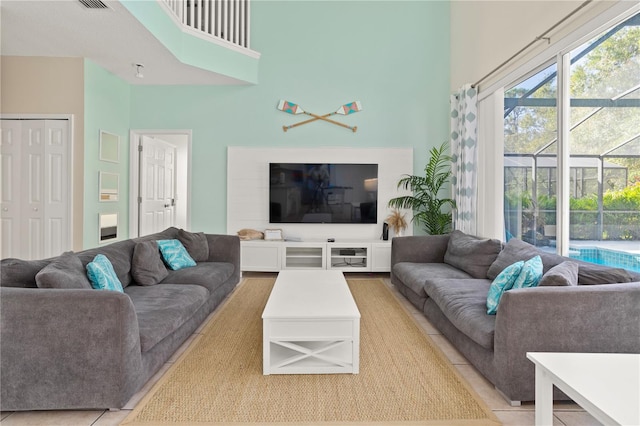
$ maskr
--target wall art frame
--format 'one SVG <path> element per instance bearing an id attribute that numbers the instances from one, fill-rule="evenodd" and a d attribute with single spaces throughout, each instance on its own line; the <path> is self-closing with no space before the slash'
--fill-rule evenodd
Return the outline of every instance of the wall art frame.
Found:
<path id="1" fill-rule="evenodd" d="M 99 202 L 115 202 L 119 201 L 119 174 L 107 172 L 99 171 Z"/>
<path id="2" fill-rule="evenodd" d="M 98 240 L 100 244 L 106 243 L 112 241 L 117 240 L 118 236 L 118 212 L 114 213 L 100 213 L 99 215 Z"/>
<path id="3" fill-rule="evenodd" d="M 99 152 L 99 160 L 114 163 L 119 163 L 120 149 L 120 136 L 100 129 Z"/>

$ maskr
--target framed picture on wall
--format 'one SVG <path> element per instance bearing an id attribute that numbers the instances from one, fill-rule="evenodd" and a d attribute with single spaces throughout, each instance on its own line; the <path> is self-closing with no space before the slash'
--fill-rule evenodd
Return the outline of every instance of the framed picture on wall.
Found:
<path id="1" fill-rule="evenodd" d="M 101 213 L 99 216 L 99 243 L 104 243 L 113 240 L 117 239 L 118 235 L 118 213 L 109 213 L 105 214 Z"/>
<path id="2" fill-rule="evenodd" d="M 99 174 L 99 202 L 114 202 L 119 200 L 119 175 L 115 173 L 101 172 Z"/>
<path id="3" fill-rule="evenodd" d="M 101 161 L 105 161 L 115 163 L 119 163 L 119 148 L 120 136 L 101 130 L 100 133 L 100 149 L 99 158 Z"/>

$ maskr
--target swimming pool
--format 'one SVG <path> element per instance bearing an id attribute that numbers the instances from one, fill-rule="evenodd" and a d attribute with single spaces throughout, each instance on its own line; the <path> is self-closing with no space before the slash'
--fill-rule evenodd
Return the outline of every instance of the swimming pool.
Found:
<path id="1" fill-rule="evenodd" d="M 640 272 L 640 254 L 629 253 L 598 247 L 580 247 L 578 248 L 570 248 L 569 257 L 576 259 L 603 265 L 631 270 L 636 272 Z"/>

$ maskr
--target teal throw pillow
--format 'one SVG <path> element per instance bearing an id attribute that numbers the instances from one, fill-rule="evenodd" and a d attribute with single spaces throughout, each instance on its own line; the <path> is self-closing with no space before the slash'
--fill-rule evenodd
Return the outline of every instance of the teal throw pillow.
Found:
<path id="1" fill-rule="evenodd" d="M 175 239 L 170 240 L 158 240 L 157 243 L 165 263 L 173 270 L 179 270 L 188 267 L 196 266 L 196 263 L 179 240 Z"/>
<path id="2" fill-rule="evenodd" d="M 543 266 L 541 257 L 538 255 L 525 262 L 519 275 L 512 287 L 513 289 L 534 287 L 538 286 L 543 275 Z"/>
<path id="3" fill-rule="evenodd" d="M 511 288 L 520 274 L 525 262 L 523 261 L 518 261 L 508 266 L 495 278 L 490 287 L 487 298 L 487 314 L 491 315 L 495 315 L 497 311 L 499 303 L 503 293 Z"/>
<path id="4" fill-rule="evenodd" d="M 86 265 L 87 275 L 91 284 L 94 289 L 116 291 L 123 292 L 123 287 L 115 272 L 114 268 L 108 258 L 104 255 L 98 254 L 92 261 Z"/>

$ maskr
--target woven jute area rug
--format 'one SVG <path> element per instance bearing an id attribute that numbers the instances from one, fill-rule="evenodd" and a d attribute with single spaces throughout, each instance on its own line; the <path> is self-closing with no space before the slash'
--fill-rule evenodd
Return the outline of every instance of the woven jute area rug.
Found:
<path id="1" fill-rule="evenodd" d="M 124 425 L 259 424 L 286 422 L 298 424 L 314 424 L 326 422 L 370 424 L 380 422 L 388 424 L 463 425 L 495 425 L 501 423 L 462 378 L 399 302 L 381 279 L 349 279 L 348 283 L 361 314 L 360 374 L 300 375 L 262 375 L 262 322 L 261 315 L 275 280 L 271 278 L 246 278 L 217 312 L 196 340 L 124 421 Z"/>

